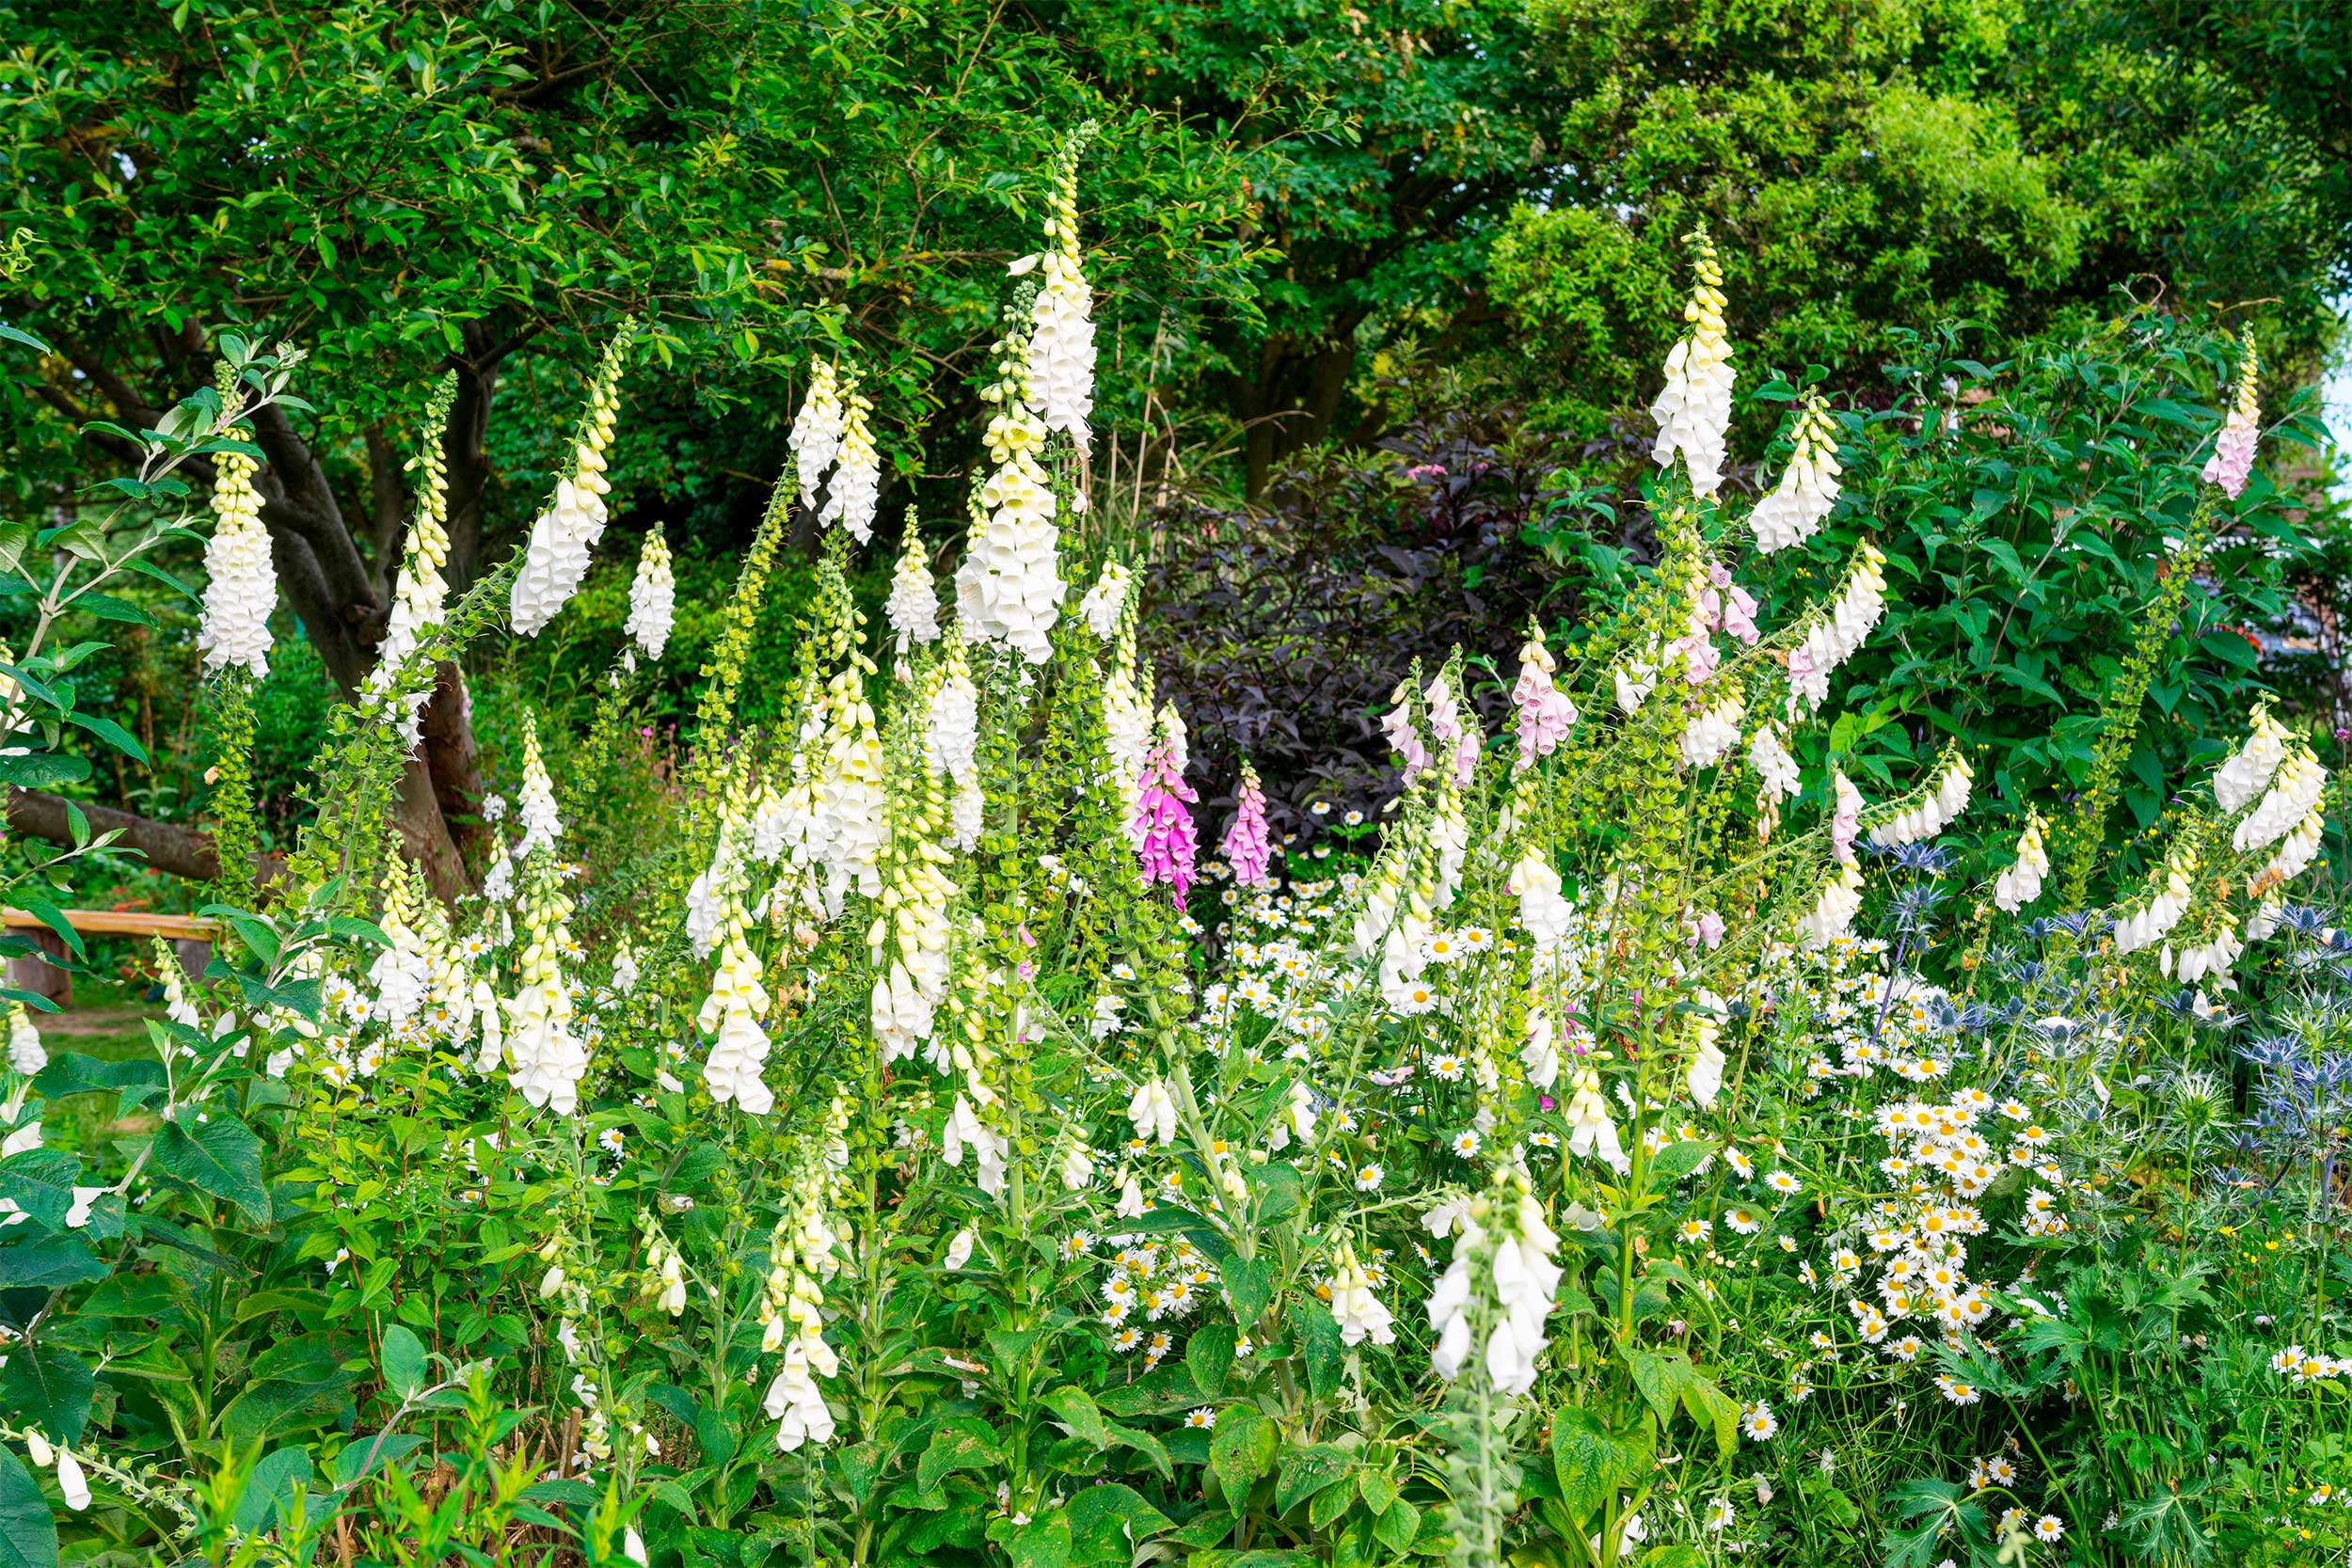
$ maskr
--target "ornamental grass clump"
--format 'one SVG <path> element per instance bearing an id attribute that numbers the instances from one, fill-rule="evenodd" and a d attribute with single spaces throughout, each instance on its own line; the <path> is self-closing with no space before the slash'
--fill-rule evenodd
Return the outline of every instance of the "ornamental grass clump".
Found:
<path id="1" fill-rule="evenodd" d="M 850 589 L 879 483 L 875 412 L 848 371 L 816 360 L 775 491 L 727 604 L 660 817 L 592 856 L 581 830 L 626 760 L 525 709 L 512 808 L 487 800 L 480 893 L 437 901 L 387 831 L 402 745 L 352 738 L 268 908 L 231 908 L 218 960 L 172 990 L 151 1060 L 49 1050 L 17 1012 L 1 1109 L 13 1338 L 0 1389 L 0 1533 L 27 1562 L 126 1551 L 295 1563 L 569 1556 L 597 1563 L 1360 1564 L 2286 1562 L 2347 1532 L 2327 1501 L 2347 1427 L 2338 1183 L 2351 943 L 2296 891 L 2325 844 L 2333 781 L 2306 739 L 2260 704 L 2244 745 L 2179 798 L 2104 898 L 2050 896 L 2058 800 L 2028 801 L 1958 745 L 1902 781 L 1862 768 L 1839 741 L 1839 677 L 1901 590 L 1867 541 L 1804 602 L 1759 592 L 1756 556 L 1804 541 L 1840 499 L 1835 420 L 1796 407 L 1790 480 L 1750 506 L 1722 485 L 1734 377 L 1720 258 L 1695 236 L 1690 308 L 1656 406 L 1658 559 L 1598 617 L 1415 666 L 1377 714 L 1401 781 L 1379 813 L 1308 847 L 1284 841 L 1250 766 L 1219 809 L 1153 679 L 1129 561 L 1063 558 L 1087 492 L 1094 361 L 1078 135 L 1052 169 L 1041 249 L 1006 277 L 954 615 L 911 515 L 873 627 Z M 592 381 L 577 440 L 527 549 L 451 606 L 436 587 L 437 468 L 424 466 L 386 703 L 508 614 L 530 636 L 560 616 L 601 532 L 626 328 Z M 776 722 L 751 722 L 741 688 L 795 504 L 828 525 Z M 602 725 L 628 720 L 680 607 L 660 535 L 645 543 Z M 2100 741 L 2126 755 L 2138 695 Z M 72 1106 L 114 1096 L 103 1136 Z"/>

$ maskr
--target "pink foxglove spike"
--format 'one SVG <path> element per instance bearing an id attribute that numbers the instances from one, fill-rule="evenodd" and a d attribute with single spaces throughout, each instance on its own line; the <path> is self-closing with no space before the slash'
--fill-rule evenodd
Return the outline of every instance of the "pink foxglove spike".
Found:
<path id="1" fill-rule="evenodd" d="M 1241 784 L 1237 793 L 1236 813 L 1219 846 L 1232 871 L 1237 885 L 1263 889 L 1274 885 L 1268 872 L 1271 849 L 1263 794 L 1253 767 L 1245 762 Z"/>
<path id="2" fill-rule="evenodd" d="M 2242 346 L 2235 401 L 2217 439 L 2215 451 L 2202 470 L 2201 479 L 2219 487 L 2233 500 L 2240 494 L 2249 477 L 2259 437 L 2258 360 L 2250 341 Z"/>
<path id="3" fill-rule="evenodd" d="M 1185 893 L 1197 881 L 1195 828 L 1184 804 L 1198 801 L 1197 793 L 1184 781 L 1169 742 L 1163 737 L 1148 752 L 1128 832 L 1140 861 L 1144 884 L 1162 882 L 1170 885 L 1178 910 L 1185 909 Z"/>

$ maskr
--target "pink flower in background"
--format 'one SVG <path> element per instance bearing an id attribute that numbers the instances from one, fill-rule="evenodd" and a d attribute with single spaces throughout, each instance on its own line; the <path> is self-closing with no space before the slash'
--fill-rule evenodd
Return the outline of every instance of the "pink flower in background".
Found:
<path id="1" fill-rule="evenodd" d="M 1759 641 L 1760 632 L 1753 617 L 1758 603 L 1751 594 L 1736 584 L 1726 584 L 1722 623 L 1724 631 L 1748 646 L 1754 646 Z"/>
<path id="2" fill-rule="evenodd" d="M 1580 716 L 1571 700 L 1557 689 L 1551 674 L 1557 664 L 1545 646 L 1539 627 L 1531 626 L 1530 642 L 1521 650 L 1522 666 L 1511 698 L 1518 712 L 1518 756 L 1517 770 L 1522 772 L 1557 748 Z"/>
<path id="3" fill-rule="evenodd" d="M 2216 449 L 2201 474 L 2204 481 L 2215 484 L 2233 499 L 2240 494 L 2249 476 L 2259 439 L 2258 361 L 2250 341 L 2242 346 L 2236 399 L 2217 439 Z"/>
<path id="4" fill-rule="evenodd" d="M 1241 784 L 1237 793 L 1236 813 L 1219 847 L 1230 864 L 1238 886 L 1258 888 L 1273 886 L 1268 873 L 1271 852 L 1263 795 L 1253 767 L 1245 761 Z"/>
<path id="5" fill-rule="evenodd" d="M 1383 727 L 1394 749 L 1404 760 L 1404 782 L 1409 785 L 1429 764 L 1429 755 L 1411 721 L 1409 696 L 1406 688 L 1400 686 L 1395 697 L 1396 706 L 1383 717 Z"/>
<path id="6" fill-rule="evenodd" d="M 1184 803 L 1198 801 L 1197 793 L 1184 782 L 1175 762 L 1171 744 L 1164 738 L 1154 743 L 1145 759 L 1134 816 L 1127 829 L 1141 863 L 1143 883 L 1169 883 L 1177 909 L 1184 910 L 1186 890 L 1197 881 L 1195 829 Z"/>
<path id="7" fill-rule="evenodd" d="M 1422 464 L 1408 467 L 1404 474 L 1407 480 L 1418 481 L 1428 479 L 1444 479 L 1448 471 L 1442 464 Z"/>

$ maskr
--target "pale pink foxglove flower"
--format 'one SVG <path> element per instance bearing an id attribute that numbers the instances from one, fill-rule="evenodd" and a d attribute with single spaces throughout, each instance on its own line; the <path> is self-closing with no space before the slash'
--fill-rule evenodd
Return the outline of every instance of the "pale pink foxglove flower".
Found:
<path id="1" fill-rule="evenodd" d="M 1245 760 L 1241 783 L 1236 794 L 1236 812 L 1219 847 L 1238 886 L 1262 889 L 1274 885 L 1268 873 L 1271 852 L 1264 797 L 1253 767 Z"/>
<path id="2" fill-rule="evenodd" d="M 1833 851 L 1838 861 L 1850 866 L 1854 863 L 1853 844 L 1859 831 L 1859 818 L 1865 805 L 1859 793 L 1840 769 L 1833 769 L 1834 802 L 1831 828 Z"/>
<path id="3" fill-rule="evenodd" d="M 1392 699 L 1397 705 L 1383 717 L 1383 728 L 1394 750 L 1404 761 L 1404 783 L 1410 785 L 1429 765 L 1430 757 L 1411 719 L 1411 705 L 1407 686 L 1400 685 Z"/>
<path id="4" fill-rule="evenodd" d="M 1571 700 L 1557 689 L 1552 677 L 1557 666 L 1543 639 L 1540 627 L 1531 620 L 1529 641 L 1521 648 L 1521 669 L 1511 696 L 1518 716 L 1518 758 L 1514 771 L 1523 773 L 1557 748 L 1581 717 Z"/>
<path id="5" fill-rule="evenodd" d="M 2234 500 L 2249 479 L 2258 445 L 2259 420 L 2258 357 L 2250 341 L 2242 341 L 2235 400 L 2216 440 L 2216 447 L 2201 476 Z"/>

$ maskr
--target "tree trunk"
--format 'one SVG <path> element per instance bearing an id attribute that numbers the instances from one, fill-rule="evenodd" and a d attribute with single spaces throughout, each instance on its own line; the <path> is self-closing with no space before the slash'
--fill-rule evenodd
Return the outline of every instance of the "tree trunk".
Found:
<path id="1" fill-rule="evenodd" d="M 1270 336 L 1257 350 L 1254 373 L 1228 377 L 1233 409 L 1245 423 L 1246 496 L 1252 500 L 1263 495 L 1279 462 L 1330 434 L 1355 364 L 1354 322 L 1335 323 L 1332 337 L 1304 342 L 1280 335 Z"/>
<path id="2" fill-rule="evenodd" d="M 453 843 L 464 855 L 478 856 L 486 851 L 488 832 L 479 816 L 479 804 L 486 791 L 480 774 L 476 744 L 470 722 L 469 694 L 461 669 L 446 659 L 437 666 L 435 690 L 422 714 L 422 755 L 427 764 L 436 802 Z"/>

